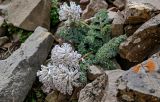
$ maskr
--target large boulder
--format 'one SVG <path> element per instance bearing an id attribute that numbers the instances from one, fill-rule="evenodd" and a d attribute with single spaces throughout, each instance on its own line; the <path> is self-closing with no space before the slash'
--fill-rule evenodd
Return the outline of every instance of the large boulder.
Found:
<path id="1" fill-rule="evenodd" d="M 145 61 L 133 67 L 120 77 L 117 82 L 118 82 L 118 93 L 117 95 L 120 102 L 160 102 L 160 66 L 160 53 L 156 53 L 158 54 L 154 54 L 152 57 Z"/>
<path id="2" fill-rule="evenodd" d="M 151 53 L 153 49 L 160 49 L 157 47 L 160 43 L 160 14 L 158 14 L 158 15 L 154 17 L 145 23 L 137 30 L 136 31 L 133 35 L 128 38 L 127 39 L 127 40 L 120 45 L 120 53 L 121 57 L 122 57 L 130 61 L 131 62 L 139 62 L 144 60 L 144 58 L 147 58 Z"/>
<path id="3" fill-rule="evenodd" d="M 101 9 L 107 9 L 108 7 L 108 5 L 106 1 L 104 0 L 90 0 L 90 2 L 87 6 L 85 10 L 83 11 L 82 15 L 82 19 L 88 19 L 92 17 Z"/>
<path id="4" fill-rule="evenodd" d="M 81 90 L 80 93 L 78 102 L 101 102 L 102 99 L 105 94 L 106 90 L 106 87 L 108 83 L 108 78 L 106 74 L 104 72 L 104 74 L 98 77 L 91 83 L 87 84 L 84 88 L 84 89 Z"/>
<path id="5" fill-rule="evenodd" d="M 51 1 L 49 0 L 14 0 L 10 3 L 10 7 L 9 5 L 7 12 L 8 10 L 7 14 L 8 12 L 8 19 L 7 17 L 8 22 L 12 24 L 17 27 L 30 31 L 34 31 L 37 26 L 41 26 L 48 29 L 50 28 L 50 17 Z"/>
<path id="6" fill-rule="evenodd" d="M 128 24 L 134 24 L 143 23 L 145 22 L 154 16 L 158 13 L 160 9 L 159 4 L 159 0 L 126 0 L 127 2 L 126 1 L 125 14 L 125 23 Z"/>
<path id="7" fill-rule="evenodd" d="M 41 27 L 38 27 L 32 35 L 26 40 L 24 44 L 22 44 L 20 48 L 13 53 L 10 57 L 5 60 L 1 60 L 0 63 L 0 101 L 3 102 L 13 102 L 11 101 L 18 102 L 23 102 L 28 92 L 31 88 L 36 76 L 37 70 L 39 70 L 41 65 L 46 59 L 51 48 L 53 44 L 53 39 L 51 34 L 45 29 Z"/>

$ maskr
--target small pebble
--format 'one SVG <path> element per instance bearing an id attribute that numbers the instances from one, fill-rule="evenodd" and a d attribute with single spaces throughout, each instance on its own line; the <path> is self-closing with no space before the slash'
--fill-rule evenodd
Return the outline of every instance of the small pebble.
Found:
<path id="1" fill-rule="evenodd" d="M 150 89 L 149 92 L 151 93 L 155 93 L 155 89 Z"/>

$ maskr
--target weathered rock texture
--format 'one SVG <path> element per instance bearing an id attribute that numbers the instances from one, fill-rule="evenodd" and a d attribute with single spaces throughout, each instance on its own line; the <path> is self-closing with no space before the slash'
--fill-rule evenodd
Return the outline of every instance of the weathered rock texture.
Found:
<path id="1" fill-rule="evenodd" d="M 45 101 L 46 102 L 68 102 L 70 100 L 66 100 L 70 97 L 69 96 L 59 93 L 61 92 L 55 91 L 50 93 L 46 96 Z"/>
<path id="2" fill-rule="evenodd" d="M 125 22 L 124 17 L 121 13 L 121 12 L 118 11 L 112 23 L 111 29 L 112 31 L 112 35 L 113 37 L 118 36 L 124 34 L 124 28 L 123 30 L 124 26 L 124 22 Z"/>
<path id="3" fill-rule="evenodd" d="M 125 6 L 126 0 L 116 0 L 112 3 L 119 9 L 123 9 Z"/>
<path id="4" fill-rule="evenodd" d="M 135 24 L 131 25 L 127 25 L 124 27 L 124 31 L 127 36 L 131 36 L 142 24 L 138 24 L 134 25 Z"/>
<path id="5" fill-rule="evenodd" d="M 1 46 L 9 40 L 10 39 L 6 36 L 2 37 L 0 37 L 0 46 Z"/>
<path id="6" fill-rule="evenodd" d="M 157 53 L 147 60 L 133 67 L 129 70 L 123 75 L 118 79 L 118 88 L 119 90 L 117 95 L 120 101 L 125 102 L 160 102 L 160 66 L 160 53 Z"/>
<path id="7" fill-rule="evenodd" d="M 87 75 L 88 75 L 88 79 L 92 81 L 96 79 L 98 77 L 104 73 L 104 71 L 99 67 L 93 65 L 89 67 Z"/>
<path id="8" fill-rule="evenodd" d="M 107 9 L 108 7 L 108 5 L 105 0 L 90 0 L 90 2 L 87 6 L 85 10 L 83 11 L 82 16 L 83 19 L 88 19 L 92 17 L 101 9 Z"/>
<path id="9" fill-rule="evenodd" d="M 11 23 L 15 26 L 26 30 L 33 31 L 34 31 L 37 26 L 41 26 L 48 29 L 50 28 L 50 14 L 51 4 L 50 0 L 13 0 L 8 8 L 8 19 L 9 23 Z"/>
<path id="10" fill-rule="evenodd" d="M 34 82 L 36 75 L 37 71 L 40 67 L 40 65 L 44 62 L 47 57 L 51 47 L 53 44 L 53 40 L 52 36 L 46 29 L 39 27 L 38 27 L 32 35 L 28 38 L 24 44 L 22 44 L 20 48 L 13 53 L 10 57 L 5 60 L 1 60 L 0 63 L 0 101 L 3 102 L 23 102 L 28 92 L 32 86 L 33 81 Z"/>
<path id="11" fill-rule="evenodd" d="M 104 74 L 100 76 L 91 83 L 88 84 L 84 87 L 85 88 L 81 90 L 80 93 L 78 102 L 101 102 L 102 99 L 105 93 L 107 84 L 108 82 L 108 78 L 106 74 Z"/>
<path id="12" fill-rule="evenodd" d="M 104 101 L 105 100 L 104 102 L 119 102 L 117 100 L 116 94 L 117 95 L 118 90 L 116 89 L 118 89 L 117 84 L 117 79 L 124 74 L 125 71 L 118 69 L 116 70 L 114 70 L 106 71 L 106 73 L 108 76 L 108 86 L 107 93 L 104 97 Z"/>
<path id="13" fill-rule="evenodd" d="M 126 2 L 125 15 L 125 24 L 134 24 L 143 23 L 145 22 L 157 14 L 158 9 L 153 5 L 149 3 L 149 4 L 145 1 L 146 2 L 142 2 L 140 3 L 136 2 L 133 0 L 128 0 L 127 4 Z M 138 0 L 140 1 L 142 0 Z M 130 1 L 132 2 L 129 2 Z"/>
<path id="14" fill-rule="evenodd" d="M 148 57 L 153 49 L 153 48 L 157 47 L 160 43 L 160 14 L 156 16 L 151 19 L 145 23 L 131 36 L 123 43 L 120 46 L 120 54 L 123 58 L 127 59 L 132 62 L 137 62 L 145 60 L 143 59 L 147 57 Z"/>

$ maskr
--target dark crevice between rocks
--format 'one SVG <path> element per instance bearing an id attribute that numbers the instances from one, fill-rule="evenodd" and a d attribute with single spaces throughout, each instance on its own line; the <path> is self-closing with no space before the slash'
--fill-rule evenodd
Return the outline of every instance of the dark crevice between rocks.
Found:
<path id="1" fill-rule="evenodd" d="M 134 66 L 138 64 L 140 62 L 129 62 L 128 60 L 124 59 L 121 57 L 120 57 L 119 53 L 116 57 L 116 59 L 119 65 L 121 66 L 122 70 L 127 70 Z"/>

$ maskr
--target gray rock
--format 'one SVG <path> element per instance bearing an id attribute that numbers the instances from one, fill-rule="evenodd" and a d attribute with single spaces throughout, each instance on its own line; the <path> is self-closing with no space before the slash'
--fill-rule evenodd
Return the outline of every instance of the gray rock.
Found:
<path id="1" fill-rule="evenodd" d="M 113 11 L 109 10 L 108 11 L 108 18 L 111 23 L 117 15 L 117 13 Z"/>
<path id="2" fill-rule="evenodd" d="M 91 83 L 87 84 L 84 88 L 84 89 L 81 90 L 80 93 L 78 102 L 101 102 L 102 99 L 106 91 L 106 87 L 108 83 L 108 77 L 104 72 L 104 74 L 100 76 Z"/>
<path id="3" fill-rule="evenodd" d="M 127 39 L 127 40 L 120 45 L 120 53 L 121 57 L 122 57 L 130 61 L 131 62 L 139 62 L 144 60 L 144 58 L 148 57 L 152 52 L 154 48 L 160 49 L 156 47 L 160 44 L 160 14 L 158 14 L 158 15 L 154 17 L 145 23 L 139 28 L 136 31 L 133 35 L 128 38 Z"/>
<path id="4" fill-rule="evenodd" d="M 51 1 L 49 0 L 13 0 L 8 8 L 8 19 L 7 17 L 8 22 L 12 24 L 17 27 L 30 31 L 34 31 L 37 26 L 41 26 L 48 29 L 50 28 L 50 17 Z"/>
<path id="5" fill-rule="evenodd" d="M 117 82 L 118 82 L 118 94 L 117 94 L 119 101 L 126 102 L 160 102 L 160 88 L 159 90 L 160 84 L 160 52 L 159 52 L 147 60 L 133 67 L 120 77 Z"/>
<path id="6" fill-rule="evenodd" d="M 6 36 L 2 37 L 0 37 L 0 46 L 1 46 L 9 40 L 10 39 Z"/>
<path id="7" fill-rule="evenodd" d="M 88 79 L 92 81 L 96 79 L 96 78 L 104 73 L 102 69 L 101 68 L 94 65 L 93 65 L 89 67 L 87 75 L 88 75 Z"/>
<path id="8" fill-rule="evenodd" d="M 114 70 L 106 71 L 106 73 L 108 76 L 108 88 L 106 93 L 108 93 L 104 96 L 104 100 L 106 100 L 103 102 L 118 102 L 118 101 L 116 96 L 118 92 L 117 88 L 118 90 L 117 83 L 117 79 L 125 73 L 125 71 L 118 69 L 116 70 Z"/>
<path id="9" fill-rule="evenodd" d="M 3 102 L 23 102 L 28 92 L 31 88 L 36 76 L 37 71 L 40 67 L 40 66 L 46 59 L 53 43 L 53 39 L 51 34 L 45 29 L 41 27 L 37 27 L 33 34 L 26 40 L 24 44 L 22 44 L 20 48 L 13 53 L 10 57 L 5 60 L 1 60 L 0 63 L 0 101 Z"/>

